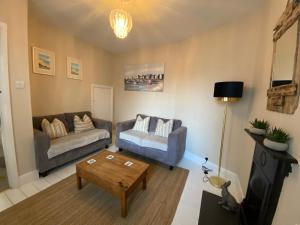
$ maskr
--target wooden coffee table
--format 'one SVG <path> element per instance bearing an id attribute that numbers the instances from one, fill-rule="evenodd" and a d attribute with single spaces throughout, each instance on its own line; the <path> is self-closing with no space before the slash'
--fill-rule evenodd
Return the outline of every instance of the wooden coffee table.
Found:
<path id="1" fill-rule="evenodd" d="M 76 170 L 78 190 L 82 188 L 82 179 L 95 184 L 104 190 L 112 194 L 120 199 L 121 205 L 121 213 L 122 217 L 127 217 L 127 199 L 130 193 L 134 191 L 137 186 L 141 183 L 144 190 L 146 189 L 147 183 L 146 177 L 149 165 L 145 163 L 122 155 L 118 153 L 114 153 L 104 150 L 102 152 L 86 160 L 81 162 L 76 165 Z M 92 164 L 88 164 L 87 161 L 91 159 L 95 159 L 97 161 Z M 129 161 L 134 163 L 130 166 L 123 165 Z M 115 157 L 112 159 L 107 159 L 106 157 L 110 155 Z"/>

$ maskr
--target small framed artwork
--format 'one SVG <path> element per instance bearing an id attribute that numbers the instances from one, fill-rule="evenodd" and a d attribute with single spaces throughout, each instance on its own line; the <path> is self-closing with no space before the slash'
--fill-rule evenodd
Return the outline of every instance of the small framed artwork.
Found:
<path id="1" fill-rule="evenodd" d="M 55 76 L 55 53 L 50 51 L 35 47 L 33 47 L 33 73 L 41 74 L 46 75 Z"/>
<path id="2" fill-rule="evenodd" d="M 81 80 L 83 79 L 83 75 L 82 70 L 83 70 L 82 63 L 80 60 L 74 58 L 68 57 L 67 58 L 67 77 L 71 79 Z"/>

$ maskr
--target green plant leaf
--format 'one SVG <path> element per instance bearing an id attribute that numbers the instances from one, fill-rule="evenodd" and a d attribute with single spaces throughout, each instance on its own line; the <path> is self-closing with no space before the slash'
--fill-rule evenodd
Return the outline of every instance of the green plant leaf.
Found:
<path id="1" fill-rule="evenodd" d="M 264 120 L 260 120 L 256 118 L 255 120 L 251 121 L 250 120 L 250 124 L 251 124 L 253 128 L 268 130 L 269 128 L 269 122 Z"/>
<path id="2" fill-rule="evenodd" d="M 288 141 L 290 138 L 288 134 L 282 129 L 280 128 L 275 127 L 269 131 L 266 136 L 266 138 L 270 140 L 275 142 L 284 143 L 288 142 Z"/>

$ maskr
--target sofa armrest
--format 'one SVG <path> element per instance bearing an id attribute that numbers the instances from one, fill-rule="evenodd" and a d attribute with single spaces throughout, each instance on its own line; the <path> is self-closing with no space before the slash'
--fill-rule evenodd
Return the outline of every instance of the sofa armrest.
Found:
<path id="1" fill-rule="evenodd" d="M 50 144 L 50 139 L 48 136 L 48 135 L 41 131 L 36 129 L 34 129 L 34 139 L 35 153 L 37 166 L 39 169 L 39 166 L 40 162 L 44 162 L 43 161 L 48 159 L 47 153 L 49 148 L 50 148 L 51 142 Z"/>
<path id="2" fill-rule="evenodd" d="M 109 131 L 110 135 L 110 138 L 112 138 L 112 122 L 110 121 L 108 121 L 96 118 L 93 118 L 93 121 L 96 128 L 100 129 L 104 129 L 108 131 Z"/>
<path id="3" fill-rule="evenodd" d="M 175 166 L 182 157 L 184 153 L 186 145 L 187 128 L 185 127 L 181 127 L 169 134 L 168 139 L 168 155 L 169 161 L 172 165 L 169 166 Z"/>
<path id="4" fill-rule="evenodd" d="M 131 119 L 133 120 L 130 120 L 122 122 L 117 123 L 117 133 L 121 133 L 120 132 L 128 130 L 133 128 L 135 123 L 136 119 Z"/>
<path id="5" fill-rule="evenodd" d="M 133 120 L 130 120 L 122 122 L 117 123 L 116 128 L 116 143 L 118 147 L 119 136 L 121 132 L 132 129 L 134 126 L 136 119 L 131 119 Z"/>

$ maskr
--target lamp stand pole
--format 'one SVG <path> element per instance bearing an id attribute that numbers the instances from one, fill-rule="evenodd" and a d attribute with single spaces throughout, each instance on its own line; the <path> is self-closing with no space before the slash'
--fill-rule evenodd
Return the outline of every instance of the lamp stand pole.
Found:
<path id="1" fill-rule="evenodd" d="M 209 181 L 211 184 L 212 185 L 218 188 L 221 188 L 222 186 L 226 181 L 221 177 L 220 177 L 222 161 L 223 152 L 224 138 L 226 126 L 227 115 L 228 107 L 228 102 L 229 102 L 227 98 L 224 98 L 223 100 L 225 103 L 224 115 L 223 122 L 222 134 L 220 147 L 219 158 L 218 171 L 218 175 L 216 176 L 209 177 Z"/>

